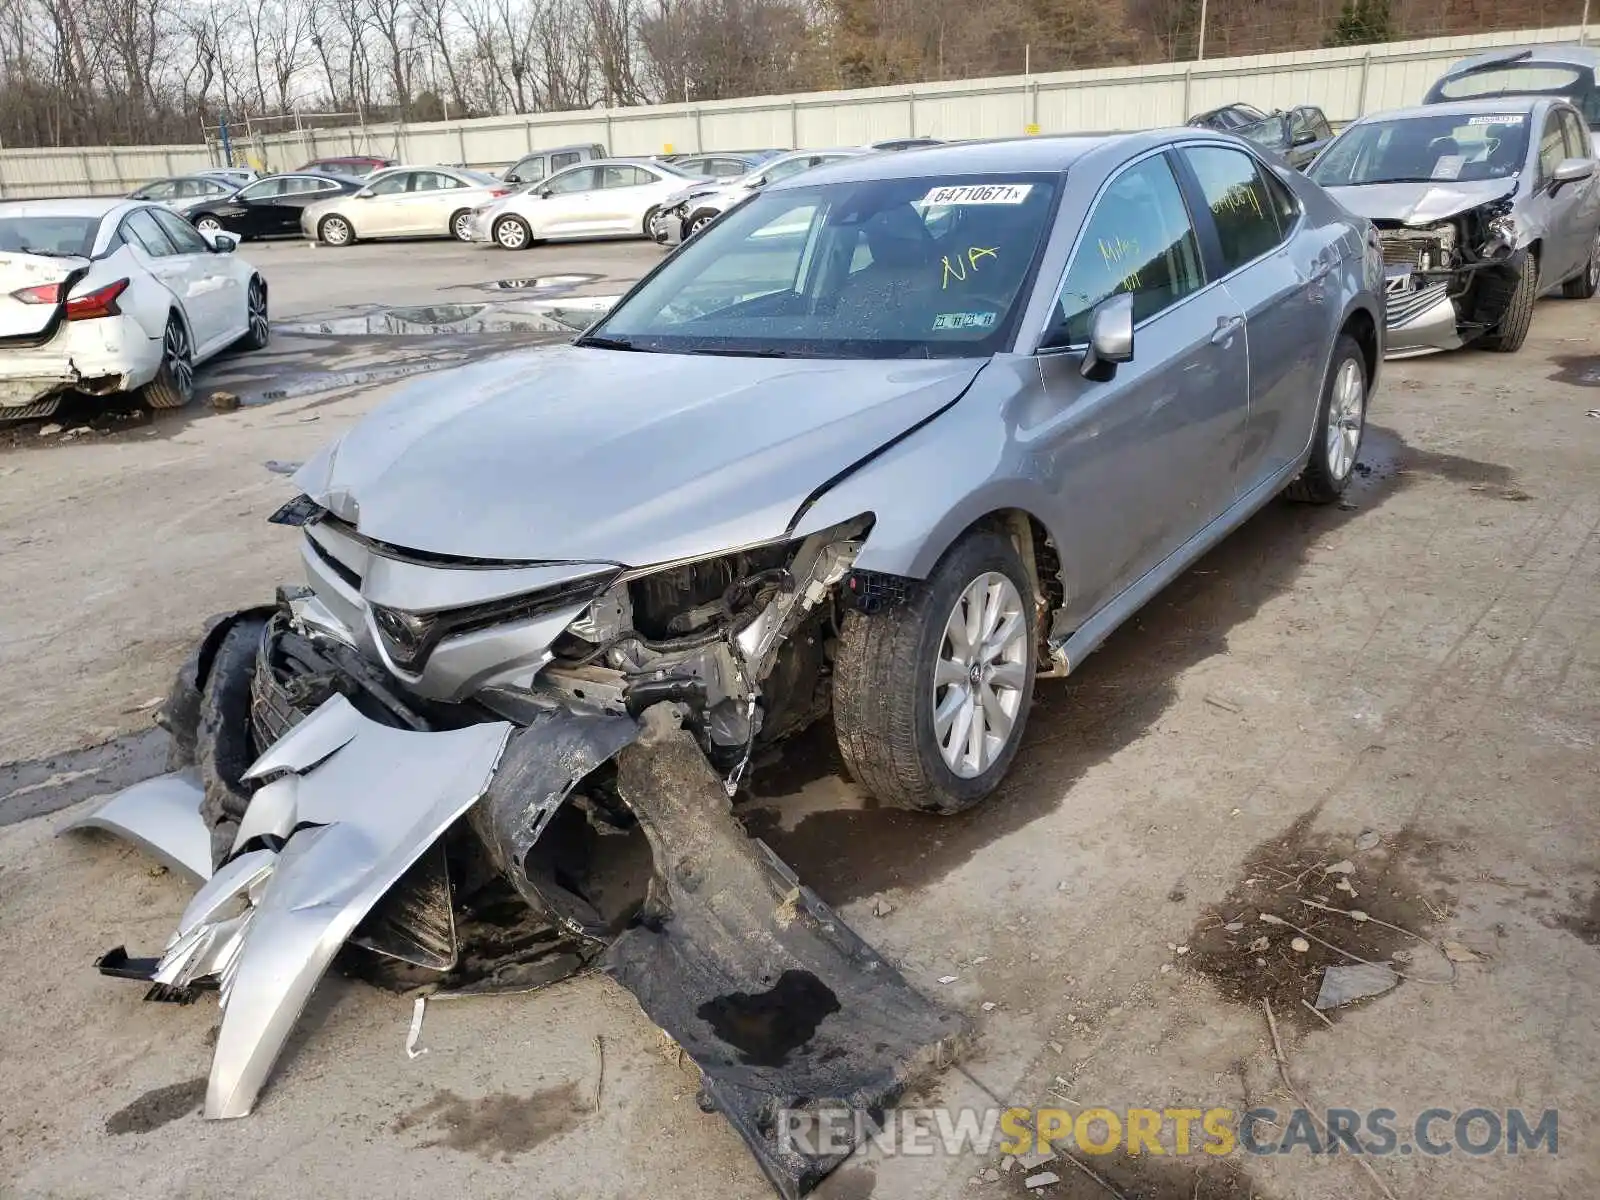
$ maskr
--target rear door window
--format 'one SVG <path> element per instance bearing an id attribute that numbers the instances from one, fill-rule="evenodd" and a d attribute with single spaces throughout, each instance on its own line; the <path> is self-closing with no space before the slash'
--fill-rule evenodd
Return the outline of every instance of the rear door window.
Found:
<path id="1" fill-rule="evenodd" d="M 1247 154 L 1229 148 L 1204 146 L 1185 149 L 1181 152 L 1196 175 L 1220 242 L 1223 273 L 1228 273 L 1270 252 L 1281 242 L 1283 233 L 1278 214 L 1279 201 L 1268 188 L 1254 159 Z"/>
<path id="2" fill-rule="evenodd" d="M 1105 300 L 1121 293 L 1133 294 L 1135 321 L 1147 320 L 1202 287 L 1205 281 L 1194 227 L 1171 167 L 1165 155 L 1156 155 L 1128 167 L 1109 184 L 1088 218 L 1063 281 L 1048 343 L 1059 347 L 1087 342 L 1092 311 Z"/>
<path id="3" fill-rule="evenodd" d="M 242 190 L 238 195 L 237 199 L 249 201 L 260 201 L 278 197 L 286 193 L 286 180 L 282 178 L 274 178 L 253 183 Z"/>
<path id="4" fill-rule="evenodd" d="M 556 171 L 576 164 L 582 160 L 583 156 L 581 151 L 567 151 L 565 152 L 557 152 L 550 155 L 551 170 Z"/>
<path id="5" fill-rule="evenodd" d="M 641 186 L 649 184 L 655 181 L 654 177 L 646 171 L 636 166 L 615 166 L 604 168 L 601 186 L 608 189 Z"/>

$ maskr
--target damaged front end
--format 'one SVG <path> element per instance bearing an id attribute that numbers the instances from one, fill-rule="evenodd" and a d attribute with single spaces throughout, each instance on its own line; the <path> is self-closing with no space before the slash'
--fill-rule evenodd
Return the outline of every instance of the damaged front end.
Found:
<path id="1" fill-rule="evenodd" d="M 1498 330 L 1524 271 L 1538 269 L 1527 249 L 1528 232 L 1517 223 L 1510 196 L 1505 196 L 1427 223 L 1380 217 L 1372 218 L 1381 242 L 1385 274 L 1387 357 L 1407 357 L 1462 347 Z"/>
<path id="2" fill-rule="evenodd" d="M 207 1118 L 248 1114 L 312 989 L 333 962 L 384 986 L 461 994 L 535 989 L 596 965 L 619 982 L 702 1069 L 704 1101 L 729 1117 L 783 1196 L 808 1191 L 838 1160 L 798 1155 L 776 1138 L 779 1110 L 838 1102 L 878 1114 L 921 1074 L 948 1061 L 965 1031 L 959 1018 L 920 995 L 738 824 L 730 801 L 755 752 L 825 714 L 836 594 L 869 528 L 866 518 L 814 535 L 642 570 L 606 563 L 478 563 L 417 554 L 375 542 L 304 496 L 275 518 L 302 527 L 310 588 L 284 589 L 275 605 L 215 621 L 180 674 L 159 720 L 173 734 L 173 773 L 129 790 L 77 824 L 129 837 L 204 880 L 159 957 L 139 960 L 119 947 L 100 960 L 105 973 L 148 981 L 148 999 L 184 1002 L 215 988 L 223 1014 L 204 1107 Z"/>

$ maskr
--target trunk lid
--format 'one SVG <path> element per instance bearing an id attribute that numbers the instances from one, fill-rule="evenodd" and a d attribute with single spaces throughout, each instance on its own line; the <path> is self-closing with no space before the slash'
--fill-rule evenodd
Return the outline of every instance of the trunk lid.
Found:
<path id="1" fill-rule="evenodd" d="M 86 257 L 42 255 L 18 251 L 0 251 L 0 339 L 34 339 L 53 332 L 63 300 L 70 287 L 90 266 Z M 18 298 L 17 293 L 53 285 L 69 285 L 59 287 L 57 302 L 26 302 Z"/>

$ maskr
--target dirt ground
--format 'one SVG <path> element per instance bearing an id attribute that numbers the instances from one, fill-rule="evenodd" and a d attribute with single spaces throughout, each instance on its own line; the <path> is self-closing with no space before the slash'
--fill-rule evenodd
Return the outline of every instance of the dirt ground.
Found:
<path id="1" fill-rule="evenodd" d="M 1405 1123 L 1427 1108 L 1559 1110 L 1559 1152 L 1367 1158 L 1383 1188 L 1400 1200 L 1586 1200 L 1600 1194 L 1595 1098 L 1600 1088 L 1600 523 L 1600 306 L 1547 299 L 1520 354 L 1462 353 L 1388 365 L 1349 503 L 1331 511 L 1272 504 L 1156 600 L 1065 683 L 1043 683 L 1024 749 L 1001 795 L 972 814 L 944 820 L 873 808 L 841 778 L 826 736 L 810 736 L 758 775 L 745 821 L 918 986 L 967 1012 L 980 1034 L 971 1054 L 923 1099 L 941 1105 L 1294 1108 L 1276 1068 L 1261 999 L 1271 1000 L 1296 1089 L 1314 1108 L 1393 1109 Z M 115 424 L 112 432 L 0 439 L 0 824 L 1 1196 L 768 1197 L 771 1193 L 731 1128 L 695 1106 L 695 1082 L 624 991 L 593 976 L 532 995 L 431 1004 L 416 1060 L 404 1052 L 410 1002 L 337 978 L 323 984 L 253 1116 L 222 1124 L 198 1119 L 216 1013 L 210 997 L 188 1008 L 143 1003 L 140 986 L 98 977 L 90 965 L 109 946 L 158 950 L 190 890 L 129 847 L 54 831 L 97 796 L 160 768 L 149 716 L 205 615 L 262 599 L 297 572 L 295 538 L 264 520 L 293 490 L 267 463 L 299 462 L 388 394 L 347 377 L 266 403 L 282 379 L 493 350 L 514 331 L 280 339 L 269 364 L 219 364 L 211 380 L 244 379 L 245 408 Z M 1036 1169 L 1060 1178 L 1027 1190 L 1030 1169 L 989 1157 L 863 1155 L 830 1178 L 819 1196 L 1342 1200 L 1386 1194 L 1351 1156 L 1300 1152 L 1256 1157 L 1060 1157 Z M 386 268 L 380 252 L 323 266 L 331 252 L 272 247 L 279 316 L 300 319 L 350 302 Z M 436 246 L 408 252 L 406 305 L 480 303 L 508 260 Z M 1322 1019 L 1308 1010 L 1322 967 L 1342 961 L 1330 947 L 1396 962 L 1405 978 L 1392 991 Z M 518 272 L 601 277 L 534 296 L 613 292 L 652 260 L 647 247 L 517 255 Z M 1361 909 L 1397 929 L 1364 928 L 1329 909 Z"/>

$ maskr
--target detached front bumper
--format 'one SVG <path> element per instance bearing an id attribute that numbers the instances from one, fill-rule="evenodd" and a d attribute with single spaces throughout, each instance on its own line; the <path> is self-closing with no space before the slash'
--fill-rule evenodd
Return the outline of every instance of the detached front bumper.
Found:
<path id="1" fill-rule="evenodd" d="M 832 1103 L 878 1115 L 919 1078 L 951 1061 L 965 1038 L 965 1022 L 920 994 L 737 822 L 719 778 L 667 703 L 631 717 L 552 707 L 519 724 L 405 703 L 337 654 L 316 658 L 315 640 L 281 610 L 241 613 L 212 625 L 162 713 L 185 768 L 129 790 L 67 828 L 99 828 L 127 837 L 204 880 L 158 959 L 131 959 L 120 946 L 100 960 L 103 973 L 148 981 L 148 999 L 188 1002 L 202 989 L 217 989 L 223 1015 L 208 1083 L 205 1116 L 225 1119 L 248 1114 L 317 982 L 347 943 L 411 967 L 446 988 L 464 951 L 467 880 L 503 879 L 542 926 L 576 949 L 542 957 L 537 970 L 511 976 L 516 990 L 551 983 L 596 960 L 701 1067 L 703 1103 L 725 1113 L 784 1198 L 808 1192 L 845 1154 L 803 1155 L 779 1139 L 776 1113 Z M 594 823 L 597 814 L 568 802 L 603 774 L 642 833 L 654 868 L 629 918 L 609 926 L 571 887 L 577 864 L 551 860 L 553 823 Z M 288 655 L 300 656 L 297 673 L 278 669 Z"/>
<path id="2" fill-rule="evenodd" d="M 1450 270 L 1415 270 L 1398 266 L 1389 267 L 1386 276 L 1386 358 L 1397 359 L 1457 349 L 1498 328 L 1516 288 L 1521 272 L 1534 262 L 1524 251 L 1501 258 L 1481 260 Z"/>

